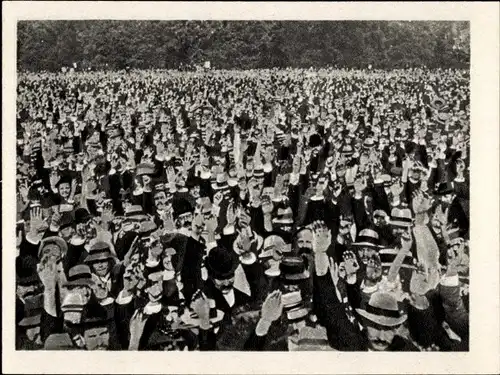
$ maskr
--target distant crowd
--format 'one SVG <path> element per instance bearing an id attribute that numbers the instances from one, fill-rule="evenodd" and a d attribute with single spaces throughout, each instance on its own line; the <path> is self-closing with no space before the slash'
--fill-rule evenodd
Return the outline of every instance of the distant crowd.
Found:
<path id="1" fill-rule="evenodd" d="M 142 71 L 50 73 L 19 73 L 17 93 L 17 189 L 16 344 L 17 350 L 43 350 L 358 351 L 468 351 L 469 347 L 469 78 L 468 71 L 413 69 L 385 71 L 332 69 L 234 71 Z"/>

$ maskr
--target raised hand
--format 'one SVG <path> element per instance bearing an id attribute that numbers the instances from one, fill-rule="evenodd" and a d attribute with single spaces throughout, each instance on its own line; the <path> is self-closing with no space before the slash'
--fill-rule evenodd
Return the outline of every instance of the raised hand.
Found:
<path id="1" fill-rule="evenodd" d="M 417 214 L 427 213 L 431 207 L 431 203 L 429 198 L 420 190 L 414 192 L 412 202 L 413 211 Z"/>
<path id="2" fill-rule="evenodd" d="M 283 310 L 282 295 L 281 291 L 276 290 L 269 294 L 264 302 L 262 306 L 261 313 L 261 319 L 267 322 L 271 323 L 277 321 L 281 317 Z"/>
<path id="3" fill-rule="evenodd" d="M 332 236 L 330 229 L 326 227 L 325 223 L 317 221 L 312 224 L 311 227 L 313 234 L 313 250 L 315 254 L 321 253 L 325 253 L 328 249 L 331 244 Z"/>
<path id="4" fill-rule="evenodd" d="M 252 230 L 250 226 L 246 226 L 246 227 L 242 229 L 239 233 L 238 247 L 242 250 L 243 253 L 247 253 L 247 252 L 251 251 L 252 244 L 255 242 L 255 237 Z"/>
<path id="5" fill-rule="evenodd" d="M 427 268 L 424 263 L 418 262 L 415 270 L 413 271 L 410 283 L 410 292 L 415 295 L 422 296 L 428 292 L 430 288 L 429 284 L 429 280 Z"/>
<path id="6" fill-rule="evenodd" d="M 56 188 L 56 186 L 60 178 L 59 174 L 57 172 L 53 171 L 54 172 L 51 172 L 49 179 L 51 187 L 54 191 Z"/>
<path id="7" fill-rule="evenodd" d="M 29 232 L 35 235 L 46 225 L 46 221 L 43 219 L 43 215 L 41 207 L 33 207 L 30 211 L 30 215 Z"/>
<path id="8" fill-rule="evenodd" d="M 228 206 L 227 208 L 226 217 L 227 225 L 232 226 L 234 226 L 236 221 L 236 216 L 234 204 L 232 201 Z"/>
<path id="9" fill-rule="evenodd" d="M 201 328 L 208 328 L 210 321 L 210 305 L 208 299 L 200 292 L 200 296 L 194 300 L 191 304 L 191 308 L 199 318 Z"/>
<path id="10" fill-rule="evenodd" d="M 365 179 L 361 178 L 357 178 L 355 182 L 354 183 L 355 195 L 357 196 L 361 196 L 364 190 L 366 189 L 367 185 Z"/>
<path id="11" fill-rule="evenodd" d="M 395 197 L 399 198 L 402 193 L 404 189 L 404 187 L 401 183 L 400 181 L 396 181 L 392 186 L 391 184 L 390 190 L 393 197 Z"/>
<path id="12" fill-rule="evenodd" d="M 213 215 L 212 214 L 208 220 L 205 220 L 205 226 L 208 233 L 215 233 L 216 230 L 218 226 L 218 220 L 217 216 Z"/>
<path id="13" fill-rule="evenodd" d="M 343 259 L 345 266 L 346 278 L 348 281 L 350 277 L 355 277 L 357 272 L 360 268 L 355 254 L 351 251 L 345 251 L 343 255 Z"/>
<path id="14" fill-rule="evenodd" d="M 282 195 L 284 183 L 284 179 L 283 175 L 279 174 L 276 178 L 275 186 L 274 187 L 273 198 L 276 199 L 280 198 Z"/>
<path id="15" fill-rule="evenodd" d="M 264 215 L 271 215 L 271 214 L 273 210 L 273 204 L 269 196 L 264 196 L 262 199 L 262 210 Z"/>
<path id="16" fill-rule="evenodd" d="M 148 315 L 144 314 L 144 312 L 139 309 L 137 309 L 132 316 L 129 325 L 129 329 L 131 340 L 129 349 L 133 350 L 137 350 L 139 341 L 142 336 L 144 329 L 146 323 L 148 319 Z"/>
<path id="17" fill-rule="evenodd" d="M 40 279 L 46 290 L 54 290 L 55 286 L 56 286 L 58 273 L 56 264 L 51 257 L 44 257 L 41 261 L 37 266 L 37 271 Z"/>
<path id="18" fill-rule="evenodd" d="M 61 213 L 58 211 L 56 211 L 52 214 L 50 226 L 53 227 L 57 228 L 59 227 L 61 223 L 62 217 Z"/>
<path id="19" fill-rule="evenodd" d="M 218 191 L 218 192 L 214 194 L 213 201 L 213 205 L 219 207 L 220 207 L 224 198 L 223 193 L 220 191 Z"/>

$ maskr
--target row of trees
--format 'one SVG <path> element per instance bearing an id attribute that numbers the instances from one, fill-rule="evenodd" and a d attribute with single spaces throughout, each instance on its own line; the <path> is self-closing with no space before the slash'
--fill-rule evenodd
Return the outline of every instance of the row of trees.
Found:
<path id="1" fill-rule="evenodd" d="M 365 67 L 370 63 L 375 68 L 388 68 L 409 66 L 448 67 L 466 68 L 469 64 L 469 22 L 417 21 L 250 21 L 96 21 L 23 21 L 18 23 L 18 69 L 29 70 L 60 70 L 61 66 L 69 66 L 74 62 L 96 68 L 107 66 L 114 69 L 129 66 L 133 68 L 176 68 L 181 64 L 193 64 L 208 60 L 217 68 L 228 68 L 244 69 L 278 67 L 302 67 L 336 65 L 348 67 Z"/>

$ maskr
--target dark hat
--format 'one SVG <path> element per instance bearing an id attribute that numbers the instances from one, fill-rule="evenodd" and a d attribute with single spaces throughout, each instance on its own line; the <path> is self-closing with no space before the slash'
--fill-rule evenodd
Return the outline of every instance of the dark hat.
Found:
<path id="1" fill-rule="evenodd" d="M 309 139 L 309 147 L 314 147 L 321 146 L 322 142 L 321 136 L 320 135 L 315 133 L 316 134 L 312 134 Z"/>
<path id="2" fill-rule="evenodd" d="M 84 262 L 88 264 L 102 261 L 114 259 L 114 257 L 111 252 L 109 244 L 105 242 L 101 241 L 93 244 L 90 249 L 88 255 L 85 259 Z"/>
<path id="3" fill-rule="evenodd" d="M 434 192 L 434 195 L 439 196 L 441 196 L 451 194 L 454 192 L 454 187 L 452 182 L 443 182 L 445 183 L 440 183 L 438 187 Z"/>
<path id="4" fill-rule="evenodd" d="M 73 179 L 72 178 L 69 174 L 63 174 L 59 180 L 56 185 L 56 187 L 59 187 L 61 184 L 66 183 L 70 185 L 71 185 Z"/>
<path id="5" fill-rule="evenodd" d="M 24 317 L 18 324 L 20 327 L 29 328 L 35 327 L 40 325 L 43 308 L 43 294 L 35 296 L 26 299 L 24 306 Z"/>
<path id="6" fill-rule="evenodd" d="M 104 307 L 102 306 L 96 301 L 91 300 L 84 308 L 83 307 L 81 325 L 86 329 L 94 328 L 98 327 L 107 326 L 110 322 L 110 316 Z"/>
<path id="7" fill-rule="evenodd" d="M 210 276 L 216 279 L 227 279 L 233 277 L 235 271 L 239 264 L 237 256 L 235 252 L 226 249 L 222 247 L 216 247 L 211 249 L 205 261 L 205 266 Z"/>
<path id="8" fill-rule="evenodd" d="M 16 284 L 23 286 L 35 285 L 40 283 L 40 281 L 37 270 L 37 258 L 30 256 L 18 256 L 16 259 Z"/>
<path id="9" fill-rule="evenodd" d="M 90 213 L 84 208 L 79 208 L 75 210 L 74 214 L 74 218 L 75 224 L 80 224 L 87 223 L 92 217 Z"/>
<path id="10" fill-rule="evenodd" d="M 398 326 L 405 322 L 407 318 L 407 316 L 399 310 L 398 301 L 392 294 L 384 292 L 376 292 L 372 294 L 368 303 L 364 309 L 356 309 L 359 315 L 381 326 L 390 327 Z"/>
<path id="11" fill-rule="evenodd" d="M 172 204 L 174 216 L 174 218 L 178 217 L 183 214 L 186 213 L 195 211 L 192 205 L 187 199 L 182 198 L 178 198 L 173 200 Z"/>
<path id="12" fill-rule="evenodd" d="M 280 267 L 280 275 L 283 280 L 288 283 L 292 283 L 299 282 L 302 280 L 308 279 L 310 275 L 306 268 L 306 266 L 303 257 L 291 256 L 286 256 L 281 260 Z"/>
<path id="13" fill-rule="evenodd" d="M 65 285 L 68 288 L 82 286 L 92 287 L 94 284 L 89 266 L 82 264 L 80 264 L 73 267 L 69 270 L 68 275 L 67 281 Z"/>

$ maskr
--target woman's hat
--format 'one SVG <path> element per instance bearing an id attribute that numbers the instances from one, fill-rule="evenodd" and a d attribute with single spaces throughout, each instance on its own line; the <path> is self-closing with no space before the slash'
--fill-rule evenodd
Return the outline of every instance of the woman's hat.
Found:
<path id="1" fill-rule="evenodd" d="M 311 276 L 310 275 L 306 268 L 304 260 L 302 257 L 292 256 L 286 256 L 281 260 L 280 267 L 281 277 L 285 282 L 289 283 L 293 283 L 307 279 Z"/>
<path id="2" fill-rule="evenodd" d="M 228 279 L 234 276 L 234 273 L 239 264 L 237 255 L 234 251 L 230 251 L 222 247 L 214 247 L 209 253 L 205 261 L 205 266 L 210 276 L 216 279 Z"/>
<path id="3" fill-rule="evenodd" d="M 413 224 L 413 219 L 412 214 L 410 209 L 406 208 L 401 209 L 397 208 L 393 208 L 391 212 L 390 221 L 389 219 L 389 224 L 393 226 L 400 227 L 408 228 L 412 226 Z"/>
<path id="4" fill-rule="evenodd" d="M 372 294 L 368 303 L 364 309 L 360 308 L 356 310 L 362 317 L 378 325 L 386 327 L 395 327 L 400 325 L 406 321 L 407 315 L 403 313 L 399 310 L 397 299 L 391 294 L 384 292 L 376 292 Z"/>
<path id="5" fill-rule="evenodd" d="M 85 258 L 84 262 L 88 264 L 114 259 L 114 257 L 111 252 L 109 244 L 105 242 L 100 241 L 92 245 L 89 252 L 89 255 Z"/>
<path id="6" fill-rule="evenodd" d="M 83 286 L 92 287 L 94 284 L 89 266 L 82 264 L 80 264 L 73 267 L 69 270 L 68 275 L 67 281 L 65 285 L 67 288 Z"/>
<path id="7" fill-rule="evenodd" d="M 454 192 L 454 187 L 452 182 L 444 182 L 439 184 L 438 188 L 434 191 L 434 195 L 438 196 L 442 196 L 446 195 L 451 194 Z"/>
<path id="8" fill-rule="evenodd" d="M 352 242 L 352 246 L 360 246 L 365 247 L 380 248 L 380 241 L 379 236 L 377 232 L 371 229 L 365 229 L 360 231 L 359 235 L 358 233 L 357 241 L 353 243 Z"/>

